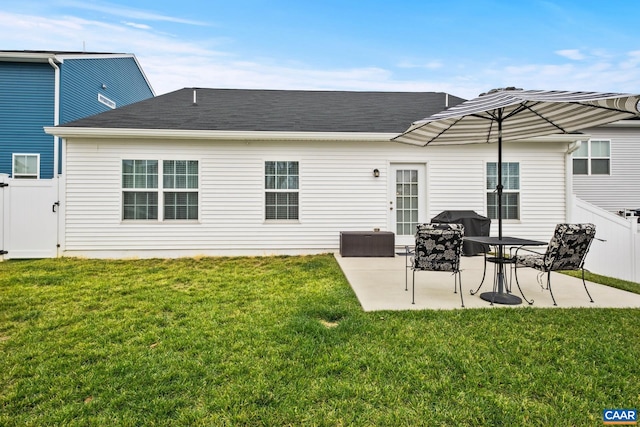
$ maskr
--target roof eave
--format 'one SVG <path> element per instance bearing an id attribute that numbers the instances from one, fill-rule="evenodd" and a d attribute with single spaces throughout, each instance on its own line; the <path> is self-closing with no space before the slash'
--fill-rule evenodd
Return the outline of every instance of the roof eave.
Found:
<path id="1" fill-rule="evenodd" d="M 11 62 L 38 62 L 45 63 L 52 59 L 57 61 L 55 62 L 60 62 L 57 58 L 55 53 L 17 52 L 0 52 L 0 61 Z"/>
<path id="2" fill-rule="evenodd" d="M 640 127 L 640 120 L 636 119 L 628 119 L 624 120 L 621 120 L 607 124 L 599 126 L 600 127 L 624 127 L 629 128 Z"/>
<path id="3" fill-rule="evenodd" d="M 66 59 L 100 59 L 129 58 L 133 58 L 140 69 L 142 69 L 134 54 L 128 53 L 70 53 L 48 52 L 24 52 L 0 51 L 0 61 L 13 62 L 43 62 L 45 63 L 52 59 L 61 64 Z"/>
<path id="4" fill-rule="evenodd" d="M 357 141 L 362 140 L 373 141 L 388 141 L 397 134 L 393 133 L 361 132 L 298 132 L 276 131 L 236 131 L 202 130 L 149 129 L 117 128 L 55 127 L 45 127 L 44 131 L 48 134 L 64 138 L 84 137 L 91 138 L 136 138 L 140 139 L 151 138 L 160 138 L 190 140 L 221 140 L 254 141 L 258 140 L 269 141 L 299 141 L 303 140 L 310 141 Z"/>
<path id="5" fill-rule="evenodd" d="M 518 143 L 519 142 L 566 142 L 583 141 L 590 138 L 590 134 L 580 132 L 578 133 L 574 133 L 554 134 L 524 138 L 508 142 Z"/>

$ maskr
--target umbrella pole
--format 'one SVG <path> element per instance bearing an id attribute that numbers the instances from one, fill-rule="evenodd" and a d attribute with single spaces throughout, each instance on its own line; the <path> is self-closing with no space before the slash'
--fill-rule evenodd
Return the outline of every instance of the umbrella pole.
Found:
<path id="1" fill-rule="evenodd" d="M 520 298 L 509 293 L 508 287 L 506 292 L 504 292 L 506 278 L 505 275 L 505 262 L 509 262 L 510 260 L 505 261 L 504 256 L 504 244 L 499 244 L 497 248 L 498 250 L 496 267 L 497 271 L 496 276 L 498 291 L 491 293 L 491 303 L 497 302 L 501 304 L 519 304 L 523 301 Z M 497 117 L 498 129 L 498 182 L 496 187 L 497 191 L 498 205 L 498 231 L 499 241 L 503 240 L 502 220 L 502 204 L 503 189 L 502 178 L 502 140 L 503 110 L 499 109 Z"/>
<path id="2" fill-rule="evenodd" d="M 499 240 L 502 240 L 503 236 L 502 223 L 502 197 L 503 193 L 502 176 L 502 122 L 503 124 L 502 115 L 503 110 L 499 110 L 498 115 L 498 180 L 497 187 L 498 209 L 498 232 Z M 498 285 L 498 295 L 502 296 L 504 293 L 505 280 L 504 261 L 504 247 L 501 243 L 498 247 L 497 277 Z M 494 293 L 491 303 L 493 303 L 496 296 Z"/>
<path id="3" fill-rule="evenodd" d="M 504 246 L 501 242 L 503 238 L 502 221 L 502 196 L 503 192 L 502 177 L 502 134 L 503 110 L 497 111 L 498 135 L 498 180 L 496 188 L 498 201 L 497 200 L 498 210 L 497 214 L 498 220 L 498 229 L 499 243 L 497 246 L 497 254 L 495 262 L 496 275 L 495 279 L 497 283 L 497 293 L 495 288 L 496 284 L 494 281 L 494 292 L 485 292 L 479 296 L 483 299 L 492 303 L 515 305 L 523 303 L 520 298 L 510 293 L 508 287 L 505 293 L 505 264 L 511 260 L 504 260 Z"/>
<path id="4" fill-rule="evenodd" d="M 502 179 L 502 110 L 500 110 L 498 117 L 498 162 L 497 166 L 498 170 L 498 180 L 496 190 L 497 188 L 498 210 L 497 215 L 498 217 L 498 236 L 501 240 L 503 236 L 502 229 L 502 194 L 503 190 Z"/>

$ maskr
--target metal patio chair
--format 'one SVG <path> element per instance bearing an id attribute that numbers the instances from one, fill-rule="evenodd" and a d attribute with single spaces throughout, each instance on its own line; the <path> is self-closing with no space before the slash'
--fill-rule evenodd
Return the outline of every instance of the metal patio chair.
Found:
<path id="1" fill-rule="evenodd" d="M 419 224 L 416 231 L 414 252 L 409 265 L 412 270 L 412 304 L 415 304 L 415 273 L 418 271 L 435 271 L 452 272 L 454 276 L 454 294 L 460 286 L 460 295 L 462 307 L 464 306 L 461 284 L 460 257 L 461 257 L 464 231 L 464 226 L 460 224 L 427 223 L 425 224 Z"/>
<path id="2" fill-rule="evenodd" d="M 533 268 L 547 274 L 547 286 L 542 288 L 550 291 L 554 306 L 558 306 L 551 288 L 551 272 L 563 270 L 581 270 L 583 285 L 591 302 L 594 302 L 587 288 L 584 276 L 584 262 L 596 232 L 595 225 L 589 223 L 579 224 L 569 224 L 563 223 L 557 225 L 553 236 L 544 254 L 520 247 L 516 249 L 514 254 L 515 260 L 514 269 L 517 286 L 522 294 L 518 279 L 518 268 L 525 267 Z M 532 304 L 533 300 L 529 301 L 523 296 L 526 302 Z M 521 256 L 521 251 L 529 252 Z"/>

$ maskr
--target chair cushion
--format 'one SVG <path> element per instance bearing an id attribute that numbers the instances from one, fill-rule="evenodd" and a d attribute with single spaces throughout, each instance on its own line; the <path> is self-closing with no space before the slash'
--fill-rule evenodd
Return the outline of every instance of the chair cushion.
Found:
<path id="1" fill-rule="evenodd" d="M 558 270 L 577 270 L 581 268 L 592 241 L 595 235 L 595 226 L 592 224 L 558 224 L 551 240 L 549 244 L 545 258 L 545 267 L 549 270 L 553 271 Z"/>
<path id="2" fill-rule="evenodd" d="M 524 266 L 534 268 L 544 272 L 562 270 L 577 270 L 581 268 L 592 241 L 595 235 L 595 226 L 592 224 L 567 224 L 563 223 L 557 225 L 552 238 L 546 250 L 545 254 L 537 254 L 517 255 L 517 263 Z"/>
<path id="3" fill-rule="evenodd" d="M 516 258 L 516 262 L 520 265 L 533 268 L 544 271 L 545 270 L 544 259 L 544 254 L 529 254 L 525 255 L 518 255 Z"/>
<path id="4" fill-rule="evenodd" d="M 448 271 L 459 271 L 459 266 L 460 257 L 462 250 L 462 240 L 464 228 L 462 224 L 449 224 L 430 223 L 418 225 L 416 235 L 415 255 L 412 264 L 413 270 Z"/>

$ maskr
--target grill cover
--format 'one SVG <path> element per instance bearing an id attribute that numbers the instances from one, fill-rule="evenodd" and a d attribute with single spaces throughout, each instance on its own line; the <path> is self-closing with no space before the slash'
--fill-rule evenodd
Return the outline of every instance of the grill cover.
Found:
<path id="1" fill-rule="evenodd" d="M 489 236 L 490 232 L 491 220 L 471 210 L 445 210 L 431 219 L 431 223 L 456 223 L 464 225 L 464 236 Z M 474 256 L 488 251 L 488 247 L 483 244 L 465 241 L 463 244 L 463 256 Z"/>

